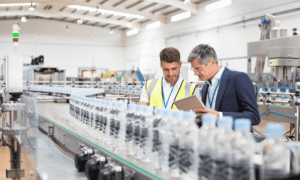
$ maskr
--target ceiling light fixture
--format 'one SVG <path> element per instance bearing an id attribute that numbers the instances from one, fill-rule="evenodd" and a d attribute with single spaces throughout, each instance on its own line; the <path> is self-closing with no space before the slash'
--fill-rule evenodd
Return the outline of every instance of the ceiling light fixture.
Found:
<path id="1" fill-rule="evenodd" d="M 101 9 L 97 8 L 99 7 L 95 8 L 85 6 L 75 5 L 70 5 L 67 7 L 79 10 L 83 10 L 91 12 L 98 12 L 102 14 L 111 14 L 115 16 L 123 16 L 127 17 L 141 19 L 145 17 L 143 16 L 142 16 L 134 14 L 120 12 L 108 10 Z"/>
<path id="2" fill-rule="evenodd" d="M 185 0 L 184 3 L 185 4 L 191 4 L 190 0 Z"/>
<path id="3" fill-rule="evenodd" d="M 22 22 L 27 22 L 27 19 L 25 15 L 23 15 L 21 19 Z"/>
<path id="4" fill-rule="evenodd" d="M 178 21 L 191 17 L 191 12 L 189 11 L 175 15 L 171 17 L 171 22 L 175 22 Z"/>
<path id="5" fill-rule="evenodd" d="M 66 30 L 68 33 L 69 29 L 68 24 L 66 27 Z"/>
<path id="6" fill-rule="evenodd" d="M 130 30 L 126 32 L 126 36 L 131 36 L 136 34 L 140 31 L 137 29 L 132 29 L 134 30 Z"/>
<path id="7" fill-rule="evenodd" d="M 159 21 L 157 21 L 146 25 L 146 29 L 149 29 L 147 30 L 152 29 L 153 29 L 161 26 L 161 22 Z"/>
<path id="8" fill-rule="evenodd" d="M 211 11 L 222 8 L 226 6 L 228 6 L 232 4 L 232 0 L 222 0 L 215 2 L 205 6 L 206 11 Z"/>
<path id="9" fill-rule="evenodd" d="M 9 4 L 0 4 L 0 7 L 14 6 L 30 6 L 31 4 L 35 6 L 37 4 L 35 3 L 11 3 Z"/>
<path id="10" fill-rule="evenodd" d="M 83 24 L 83 22 L 80 17 L 77 21 L 77 24 Z"/>
<path id="11" fill-rule="evenodd" d="M 33 3 L 31 3 L 30 8 L 29 6 L 28 10 L 33 11 L 36 9 L 33 7 Z"/>
<path id="12" fill-rule="evenodd" d="M 127 24 L 127 27 L 130 27 L 128 28 L 132 27 L 132 24 L 130 20 L 129 20 Z"/>
<path id="13" fill-rule="evenodd" d="M 109 33 L 112 34 L 114 33 L 113 29 L 111 27 Z"/>

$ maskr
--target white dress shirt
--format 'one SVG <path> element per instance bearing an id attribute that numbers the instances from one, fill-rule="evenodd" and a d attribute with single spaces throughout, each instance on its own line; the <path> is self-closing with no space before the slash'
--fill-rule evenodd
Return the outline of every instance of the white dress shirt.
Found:
<path id="1" fill-rule="evenodd" d="M 217 86 L 223 72 L 224 72 L 225 68 L 224 65 L 213 78 L 211 81 L 211 84 L 208 80 L 207 82 L 209 86 L 208 87 L 208 92 L 210 93 L 207 93 L 206 104 L 206 108 L 209 109 L 213 109 L 215 110 L 216 101 L 220 84 L 219 84 L 218 88 Z M 224 116 L 223 115 L 222 112 L 219 112 L 219 118 Z M 212 107 L 210 107 L 209 100 L 209 99 L 212 100 Z M 213 97 L 214 91 L 216 91 L 215 94 L 214 99 L 212 99 Z"/>
<path id="2" fill-rule="evenodd" d="M 167 109 L 171 109 L 174 101 L 182 83 L 183 79 L 180 75 L 174 87 L 173 91 L 171 95 L 170 94 L 172 90 L 173 86 L 172 88 L 169 83 L 166 82 L 165 77 L 163 77 L 163 84 L 164 96 L 165 102 L 166 104 L 170 95 L 170 97 L 169 101 L 166 108 Z M 142 92 L 140 98 L 140 102 L 144 102 L 149 103 L 150 100 L 149 99 L 146 89 L 146 84 L 145 84 L 142 90 Z M 193 95 L 197 95 L 201 100 L 200 94 L 198 89 L 196 89 L 193 94 Z M 164 105 L 163 106 L 164 108 Z"/>

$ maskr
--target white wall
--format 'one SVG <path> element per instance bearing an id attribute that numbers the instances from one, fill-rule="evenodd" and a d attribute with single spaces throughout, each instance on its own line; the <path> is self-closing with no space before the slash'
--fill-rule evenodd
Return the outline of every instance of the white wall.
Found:
<path id="1" fill-rule="evenodd" d="M 115 31 L 113 35 L 108 34 L 109 29 L 106 29 L 98 27 L 85 26 L 74 24 L 68 24 L 70 30 L 67 32 L 65 31 L 67 23 L 61 22 L 37 19 L 30 19 L 25 23 L 23 23 L 18 20 L 0 21 L 0 57 L 2 57 L 6 54 L 23 54 L 24 63 L 30 63 L 30 58 L 26 58 L 31 55 L 35 56 L 44 55 L 45 59 L 45 65 L 58 67 L 62 69 L 66 69 L 66 76 L 77 77 L 78 71 L 78 67 L 89 67 L 94 66 L 98 68 L 107 68 L 111 70 L 123 70 L 125 66 L 124 49 L 124 32 L 120 31 Z M 15 48 L 12 42 L 12 25 L 17 23 L 20 23 L 20 28 L 19 46 Z"/>
<path id="2" fill-rule="evenodd" d="M 126 47 L 125 54 L 126 52 L 125 60 L 137 59 L 140 56 L 158 56 L 160 51 L 161 50 L 166 47 L 175 47 L 181 52 L 181 59 L 184 63 L 184 66 L 191 66 L 186 62 L 189 52 L 197 45 L 203 43 L 207 43 L 214 47 L 219 58 L 242 57 L 247 57 L 247 43 L 249 42 L 258 41 L 260 37 L 260 31 L 258 27 L 260 20 L 251 21 L 244 24 L 239 24 L 225 28 L 218 29 L 215 27 L 239 21 L 246 19 L 263 16 L 264 14 L 280 12 L 300 7 L 299 1 L 289 0 L 233 0 L 233 4 L 218 10 L 207 12 L 204 10 L 206 4 L 202 4 L 199 8 L 200 13 L 197 15 L 185 20 L 173 23 L 169 23 L 153 30 L 142 30 L 139 34 L 128 37 L 126 37 L 125 42 Z M 280 19 L 282 28 L 288 29 L 288 36 L 292 36 L 292 28 L 297 27 L 300 31 L 300 15 L 294 15 L 300 12 L 293 12 L 291 17 L 283 17 Z M 223 65 L 228 64 L 229 69 L 246 72 L 247 71 L 246 60 L 245 58 L 236 60 L 222 61 Z M 188 81 L 195 81 L 199 79 L 193 75 L 191 70 L 188 75 Z M 255 60 L 252 63 L 252 72 L 254 68 Z M 265 67 L 265 72 L 269 72 L 269 68 Z"/>

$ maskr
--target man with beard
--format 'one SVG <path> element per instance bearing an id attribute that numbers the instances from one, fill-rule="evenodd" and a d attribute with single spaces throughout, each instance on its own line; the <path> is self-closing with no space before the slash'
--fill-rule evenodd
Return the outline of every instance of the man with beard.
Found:
<path id="1" fill-rule="evenodd" d="M 180 61 L 180 54 L 177 49 L 172 47 L 164 48 L 160 53 L 160 65 L 162 69 L 164 76 L 158 79 L 148 80 L 144 86 L 140 98 L 140 105 L 146 105 L 155 106 L 158 108 L 164 108 L 168 109 L 179 110 L 174 103 L 174 101 L 196 94 L 200 98 L 199 92 L 195 84 L 189 83 L 183 79 L 180 75 L 180 68 L 182 64 L 182 61 Z"/>

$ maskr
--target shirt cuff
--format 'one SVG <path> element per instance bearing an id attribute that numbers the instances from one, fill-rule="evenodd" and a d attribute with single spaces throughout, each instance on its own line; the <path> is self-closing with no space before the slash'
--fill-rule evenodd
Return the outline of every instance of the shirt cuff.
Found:
<path id="1" fill-rule="evenodd" d="M 221 112 L 219 112 L 219 118 L 223 118 L 223 113 Z"/>

